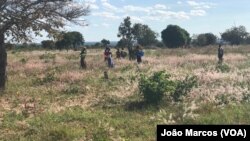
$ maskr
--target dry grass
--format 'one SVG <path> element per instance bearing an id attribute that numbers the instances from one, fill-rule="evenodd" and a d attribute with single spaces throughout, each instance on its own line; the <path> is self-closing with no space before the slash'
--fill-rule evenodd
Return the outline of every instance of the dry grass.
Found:
<path id="1" fill-rule="evenodd" d="M 193 89 L 188 96 L 187 99 L 191 100 L 189 106 L 185 107 L 186 111 L 194 111 L 203 103 L 212 103 L 219 104 L 238 103 L 242 102 L 243 94 L 248 92 L 247 86 L 250 82 L 250 63 L 248 63 L 250 58 L 248 51 L 250 52 L 249 47 L 243 47 L 247 52 L 241 51 L 241 47 L 225 48 L 226 52 L 224 59 L 226 64 L 230 67 L 230 72 L 221 72 L 216 69 L 217 61 L 216 48 L 182 49 L 175 49 L 177 50 L 166 49 L 148 50 L 141 65 L 137 65 L 135 61 L 130 61 L 126 59 L 119 60 L 114 57 L 115 64 L 115 68 L 109 69 L 103 59 L 103 50 L 93 49 L 88 50 L 88 54 L 86 60 L 88 69 L 84 70 L 80 69 L 79 64 L 79 51 L 46 51 L 18 52 L 14 53 L 8 52 L 8 80 L 6 92 L 0 98 L 0 124 L 6 120 L 4 117 L 9 113 L 14 111 L 18 114 L 22 113 L 27 110 L 25 103 L 36 108 L 29 108 L 28 112 L 35 113 L 31 116 L 28 115 L 26 120 L 42 115 L 47 112 L 52 113 L 60 113 L 74 107 L 80 107 L 87 110 L 98 109 L 98 105 L 118 105 L 127 105 L 123 101 L 128 101 L 138 93 L 138 78 L 140 73 L 150 74 L 156 71 L 165 70 L 171 74 L 173 79 L 182 79 L 187 75 L 195 75 L 198 77 L 199 87 Z M 103 77 L 103 71 L 108 71 L 110 79 L 106 81 Z M 49 53 L 56 57 L 46 59 L 39 57 Z M 188 116 L 194 116 L 191 118 L 197 118 L 196 114 L 184 112 L 183 117 Z M 173 121 L 172 114 L 165 116 L 170 118 L 171 123 L 175 123 L 178 121 Z M 17 124 L 21 126 L 26 126 L 25 122 L 20 120 Z M 6 128 L 2 128 L 5 135 L 11 135 L 4 132 Z M 53 72 L 53 77 L 48 75 Z M 115 103 L 116 99 L 121 103 Z M 149 116 L 144 119 L 149 119 Z M 42 80 L 45 82 L 40 82 Z"/>

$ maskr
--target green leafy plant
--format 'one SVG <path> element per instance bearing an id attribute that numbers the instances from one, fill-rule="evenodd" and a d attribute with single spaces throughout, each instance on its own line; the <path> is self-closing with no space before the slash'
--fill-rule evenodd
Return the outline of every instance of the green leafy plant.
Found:
<path id="1" fill-rule="evenodd" d="M 171 94 L 175 89 L 175 82 L 172 80 L 170 80 L 171 75 L 166 73 L 163 71 L 158 71 L 160 72 L 155 72 L 152 76 L 148 77 L 142 74 L 139 81 L 139 89 L 140 93 L 143 97 L 146 102 L 153 104 L 158 104 L 163 99 L 164 95 Z"/>
<path id="2" fill-rule="evenodd" d="M 217 64 L 216 66 L 216 70 L 220 72 L 227 73 L 225 72 L 230 72 L 230 67 L 226 64 Z"/>
<path id="3" fill-rule="evenodd" d="M 20 58 L 20 62 L 23 64 L 26 64 L 28 60 L 29 59 L 23 58 L 21 60 Z"/>
<path id="4" fill-rule="evenodd" d="M 177 84 L 175 90 L 172 94 L 173 95 L 171 95 L 173 99 L 175 102 L 182 101 L 183 97 L 187 95 L 192 89 L 193 87 L 197 87 L 198 83 L 197 81 L 198 81 L 196 76 L 185 76 L 187 77 L 183 80 L 181 80 L 177 81 Z"/>
<path id="5" fill-rule="evenodd" d="M 44 85 L 44 84 L 52 82 L 56 80 L 55 73 L 55 71 L 50 71 L 52 72 L 48 72 L 45 76 L 46 77 L 41 78 L 37 78 L 33 80 L 33 83 L 37 85 Z"/>

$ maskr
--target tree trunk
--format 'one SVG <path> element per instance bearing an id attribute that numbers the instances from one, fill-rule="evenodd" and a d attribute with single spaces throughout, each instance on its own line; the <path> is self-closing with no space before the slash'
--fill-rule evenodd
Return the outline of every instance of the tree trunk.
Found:
<path id="1" fill-rule="evenodd" d="M 5 88 L 6 76 L 6 72 L 7 58 L 7 54 L 4 44 L 4 33 L 0 33 L 0 90 L 3 90 Z"/>

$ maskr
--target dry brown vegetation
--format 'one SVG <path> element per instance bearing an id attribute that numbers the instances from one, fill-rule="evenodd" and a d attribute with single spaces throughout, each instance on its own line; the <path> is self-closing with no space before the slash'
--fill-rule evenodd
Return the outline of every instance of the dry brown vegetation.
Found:
<path id="1" fill-rule="evenodd" d="M 224 72 L 216 69 L 217 61 L 217 47 L 186 49 L 154 49 L 145 50 L 145 56 L 142 64 L 138 66 L 135 61 L 123 60 L 114 59 L 115 63 L 115 68 L 109 70 L 103 59 L 103 50 L 97 49 L 89 49 L 86 62 L 88 67 L 87 70 L 81 70 L 79 64 L 79 56 L 80 52 L 74 51 L 37 51 L 25 52 L 12 50 L 8 52 L 8 77 L 7 88 L 5 92 L 1 94 L 0 101 L 0 140 L 51 140 L 48 136 L 56 134 L 58 141 L 62 135 L 69 139 L 67 140 L 86 140 L 102 138 L 109 140 L 154 140 L 154 132 L 156 124 L 165 123 L 250 123 L 248 115 L 244 113 L 248 106 L 243 106 L 242 115 L 238 120 L 232 115 L 228 114 L 226 120 L 215 118 L 220 114 L 220 108 L 226 107 L 231 104 L 241 106 L 250 100 L 249 92 L 250 78 L 250 47 L 246 46 L 239 47 L 225 47 L 225 59 L 224 63 L 229 67 L 229 71 Z M 142 100 L 137 96 L 138 90 L 138 86 L 137 82 L 140 72 L 148 75 L 160 70 L 164 70 L 172 75 L 172 79 L 178 80 L 182 79 L 187 75 L 194 75 L 198 77 L 198 87 L 193 89 L 187 97 L 185 103 L 181 103 L 183 110 L 179 108 L 180 104 L 175 104 L 169 107 L 165 105 L 158 110 L 145 108 L 129 111 L 126 107 L 135 101 Z M 103 77 L 103 71 L 108 71 L 110 79 L 106 81 Z M 240 109 L 242 108 L 229 108 L 228 113 L 233 113 L 235 109 Z M 215 115 L 208 116 L 215 110 Z M 100 130 L 94 131 L 96 125 Z M 205 104 L 209 105 L 204 109 Z M 124 127 L 124 129 L 119 129 L 119 127 Z"/>

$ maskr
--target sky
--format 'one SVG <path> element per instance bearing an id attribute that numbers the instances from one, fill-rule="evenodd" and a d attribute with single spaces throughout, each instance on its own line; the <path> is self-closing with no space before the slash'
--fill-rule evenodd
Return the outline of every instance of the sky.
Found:
<path id="1" fill-rule="evenodd" d="M 71 24 L 68 24 L 65 29 L 68 31 L 77 31 L 82 33 L 86 42 L 98 41 L 98 42 L 105 38 L 111 41 L 118 41 L 119 39 L 117 36 L 119 26 L 125 17 L 130 16 L 133 24 L 138 23 L 147 24 L 151 29 L 159 34 L 159 40 L 161 31 L 165 29 L 170 24 L 178 25 L 188 31 L 191 35 L 210 32 L 220 37 L 220 33 L 234 26 L 244 25 L 247 29 L 249 33 L 250 29 L 250 0 L 77 0 L 81 3 L 88 5 L 90 9 L 89 15 L 81 18 L 85 19 L 88 26 L 82 27 Z M 45 35 L 44 37 L 35 38 L 35 42 L 39 42 L 42 40 L 46 39 Z"/>

